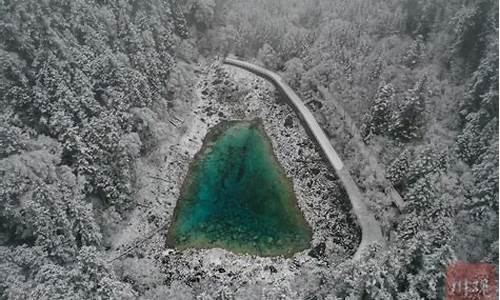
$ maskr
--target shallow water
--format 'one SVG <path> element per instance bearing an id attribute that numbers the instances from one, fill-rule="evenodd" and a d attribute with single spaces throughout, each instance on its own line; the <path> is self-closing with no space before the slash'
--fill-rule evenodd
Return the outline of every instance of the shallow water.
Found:
<path id="1" fill-rule="evenodd" d="M 168 244 L 180 249 L 221 247 L 237 253 L 249 253 L 263 256 L 290 255 L 309 247 L 312 233 L 297 204 L 291 181 L 284 175 L 284 171 L 273 154 L 271 144 L 262 127 L 257 121 L 226 122 L 211 130 L 207 136 L 203 147 L 194 160 L 184 184 L 174 215 L 174 220 L 168 232 Z"/>

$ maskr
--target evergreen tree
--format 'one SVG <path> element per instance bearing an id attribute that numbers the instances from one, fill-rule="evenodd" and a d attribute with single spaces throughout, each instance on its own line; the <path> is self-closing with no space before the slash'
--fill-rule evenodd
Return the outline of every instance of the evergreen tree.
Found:
<path id="1" fill-rule="evenodd" d="M 481 0 L 472 2 L 468 5 L 464 5 L 456 14 L 453 18 L 453 42 L 451 48 L 452 52 L 452 56 L 464 70 L 462 73 L 468 74 L 474 71 L 479 64 L 481 59 L 485 55 L 488 43 L 488 36 L 495 33 L 498 27 L 498 2 L 494 0 Z M 487 51 L 491 54 L 495 53 Z"/>
<path id="2" fill-rule="evenodd" d="M 278 66 L 279 65 L 277 53 L 276 52 L 269 44 L 265 43 L 259 51 L 257 57 L 264 65 L 272 70 L 275 70 Z"/>
<path id="3" fill-rule="evenodd" d="M 391 115 L 391 109 L 395 91 L 393 86 L 389 83 L 382 82 L 379 87 L 376 95 L 372 102 L 369 113 L 365 117 L 364 128 L 363 132 L 365 137 L 366 137 L 372 134 L 383 134 L 387 133 Z"/>
<path id="4" fill-rule="evenodd" d="M 300 87 L 300 83 L 302 75 L 305 72 L 303 62 L 298 58 L 294 58 L 286 62 L 284 67 L 285 69 L 283 77 L 290 86 L 296 90 Z"/>
<path id="5" fill-rule="evenodd" d="M 417 82 L 413 88 L 408 91 L 400 104 L 398 109 L 394 112 L 391 118 L 391 123 L 389 129 L 390 133 L 397 139 L 404 141 L 408 141 L 413 140 L 422 136 L 422 128 L 425 123 L 424 114 L 425 113 L 426 87 L 427 77 L 424 76 Z"/>
<path id="6" fill-rule="evenodd" d="M 478 207 L 484 206 L 489 208 L 493 211 L 498 211 L 498 163 L 499 165 L 498 156 L 498 139 L 493 139 L 491 143 L 484 153 L 479 158 L 480 163 L 475 164 L 472 168 L 472 172 L 474 180 L 474 185 L 469 196 L 473 202 L 473 206 Z"/>
<path id="7" fill-rule="evenodd" d="M 370 71 L 369 77 L 369 81 L 378 81 L 383 71 L 384 66 L 384 62 L 382 58 L 380 57 L 378 57 L 373 64 Z"/>
<path id="8" fill-rule="evenodd" d="M 434 26 L 439 25 L 442 21 L 444 10 L 444 5 L 438 0 L 405 0 L 402 5 L 404 16 L 404 25 L 406 32 L 415 36 L 421 35 L 425 40 L 434 28 Z"/>
<path id="9" fill-rule="evenodd" d="M 498 55 L 496 51 L 490 51 L 482 60 L 478 68 L 473 74 L 467 85 L 467 93 L 462 108 L 461 113 L 463 126 L 457 140 L 458 153 L 463 160 L 472 166 L 475 163 L 481 154 L 485 152 L 491 142 L 497 136 L 498 128 Z M 497 48 L 498 41 L 490 43 L 490 49 Z"/>
<path id="10" fill-rule="evenodd" d="M 401 191 L 405 189 L 407 184 L 406 179 L 407 181 L 407 174 L 410 168 L 410 165 L 412 160 L 412 156 L 411 152 L 409 148 L 407 148 L 399 155 L 397 159 L 392 162 L 387 171 L 387 178 L 397 189 Z"/>
<path id="11" fill-rule="evenodd" d="M 430 146 L 425 146 L 415 150 L 416 154 L 414 158 L 411 162 L 409 168 L 407 172 L 406 177 L 409 183 L 415 182 L 415 181 L 432 173 L 440 172 L 445 170 L 447 165 L 447 159 L 445 153 L 437 151 Z"/>
<path id="12" fill-rule="evenodd" d="M 23 149 L 25 140 L 28 138 L 27 134 L 19 127 L 15 124 L 20 122 L 16 120 L 16 116 L 11 112 L 6 111 L 0 115 L 0 159 L 4 158 L 12 154 L 20 153 Z"/>
<path id="13" fill-rule="evenodd" d="M 215 9 L 216 3 L 212 0 L 198 0 L 192 4 L 191 10 L 191 14 L 193 15 L 195 23 L 198 29 L 204 32 L 209 28 L 210 28 L 214 19 L 215 13 Z"/>
<path id="14" fill-rule="evenodd" d="M 497 125 L 496 117 L 489 121 L 488 115 L 483 109 L 478 112 L 469 113 L 465 118 L 465 124 L 461 132 L 457 138 L 457 148 L 459 156 L 468 164 L 473 165 L 478 159 L 481 154 L 485 152 L 490 142 L 491 138 L 494 138 Z"/>
<path id="15" fill-rule="evenodd" d="M 412 42 L 410 46 L 404 55 L 402 59 L 403 64 L 410 68 L 412 68 L 416 67 L 419 62 L 423 59 L 423 56 L 425 52 L 425 45 L 423 39 L 421 35 L 418 35 Z"/>
<path id="16" fill-rule="evenodd" d="M 179 0 L 170 0 L 171 11 L 174 23 L 176 35 L 177 33 L 181 38 L 185 39 L 189 37 L 189 30 L 187 22 L 184 13 L 183 8 Z"/>

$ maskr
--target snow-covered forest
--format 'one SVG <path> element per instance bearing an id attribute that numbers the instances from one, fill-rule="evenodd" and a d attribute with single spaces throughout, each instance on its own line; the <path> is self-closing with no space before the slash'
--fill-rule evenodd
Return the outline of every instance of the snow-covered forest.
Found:
<path id="1" fill-rule="evenodd" d="M 64 0 L 0 0 L 0 299 L 443 299 L 446 265 L 456 261 L 498 263 L 498 0 L 125 0 L 68 1 Z M 246 271 L 206 270 L 202 261 L 199 269 L 188 268 L 188 259 L 165 246 L 163 231 L 118 259 L 113 259 L 146 235 L 168 223 L 189 161 L 197 150 L 184 137 L 199 129 L 194 125 L 228 113 L 215 110 L 218 101 L 228 101 L 256 91 L 262 99 L 276 99 L 276 95 L 253 81 L 247 89 L 238 80 L 229 78 L 216 59 L 229 55 L 253 62 L 279 73 L 307 104 L 341 156 L 366 198 L 387 239 L 387 246 L 374 245 L 360 260 L 350 260 L 345 251 L 314 248 L 307 263 L 290 261 L 291 271 L 263 265 L 276 260 L 262 260 L 258 270 L 279 278 L 267 287 Z M 359 146 L 335 105 L 341 105 L 359 130 L 364 145 L 383 168 L 388 182 L 380 178 Z M 391 184 L 402 197 L 405 207 L 395 207 L 382 191 L 383 184 Z M 233 103 L 228 111 L 238 116 L 245 114 Z M 334 187 L 329 192 L 340 199 L 343 193 Z M 354 230 L 339 226 L 340 237 Z M 339 223 L 349 217 L 331 214 Z"/>

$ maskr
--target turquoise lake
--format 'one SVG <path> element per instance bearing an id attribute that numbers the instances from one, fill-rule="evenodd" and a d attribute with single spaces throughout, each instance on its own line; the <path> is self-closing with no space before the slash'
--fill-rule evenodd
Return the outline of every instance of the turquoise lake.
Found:
<path id="1" fill-rule="evenodd" d="M 195 157 L 184 183 L 174 214 L 174 219 L 167 236 L 167 244 L 178 249 L 219 247 L 238 253 L 246 253 L 264 256 L 290 256 L 309 247 L 312 233 L 298 206 L 291 181 L 286 177 L 283 169 L 275 158 L 270 141 L 259 121 L 224 122 L 209 132 L 200 151 Z"/>

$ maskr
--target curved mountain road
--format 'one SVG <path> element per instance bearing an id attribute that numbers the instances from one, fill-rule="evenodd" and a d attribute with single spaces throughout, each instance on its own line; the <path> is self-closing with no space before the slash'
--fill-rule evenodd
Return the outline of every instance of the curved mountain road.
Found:
<path id="1" fill-rule="evenodd" d="M 361 254 L 370 244 L 374 243 L 385 244 L 385 240 L 382 235 L 381 227 L 367 207 L 361 192 L 336 152 L 322 129 L 310 111 L 296 93 L 275 73 L 259 66 L 246 62 L 230 58 L 225 58 L 223 63 L 244 69 L 266 79 L 272 83 L 285 95 L 287 100 L 302 121 L 304 126 L 312 137 L 315 142 L 319 145 L 328 161 L 335 171 L 348 195 L 353 211 L 357 218 L 362 233 L 361 242 L 354 256 L 354 260 L 360 258 Z"/>

